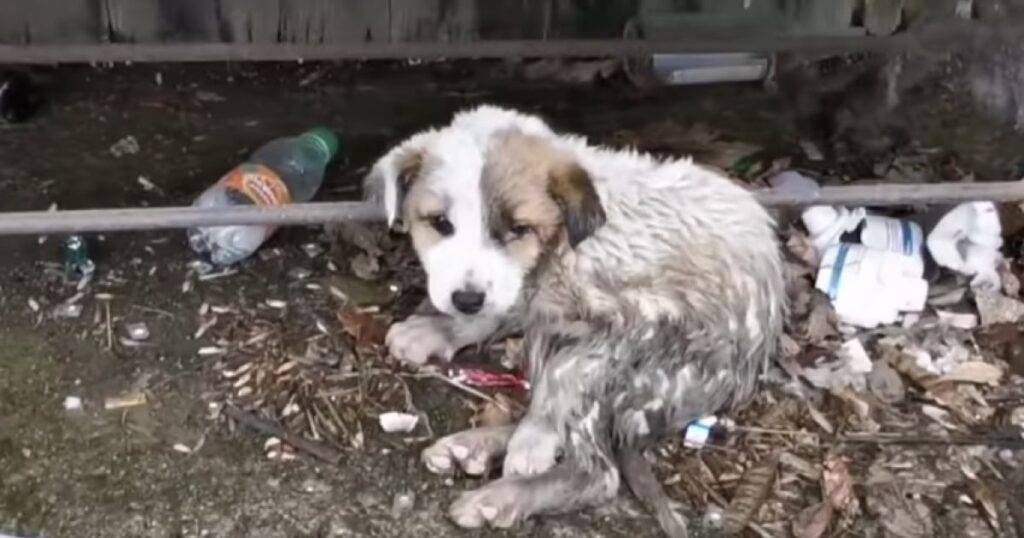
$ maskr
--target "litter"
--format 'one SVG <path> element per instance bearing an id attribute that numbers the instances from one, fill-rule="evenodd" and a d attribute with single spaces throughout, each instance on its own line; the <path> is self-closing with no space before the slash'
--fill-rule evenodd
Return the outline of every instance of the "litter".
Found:
<path id="1" fill-rule="evenodd" d="M 923 241 L 923 232 L 920 225 L 911 221 L 867 213 L 864 207 L 851 209 L 841 206 L 837 207 L 822 205 L 811 207 L 803 211 L 801 218 L 819 254 L 840 242 L 859 243 L 871 248 L 896 252 L 915 260 L 922 268 L 915 273 L 923 273 L 923 262 L 920 258 Z M 820 191 L 820 187 L 814 180 L 794 171 L 784 171 L 772 177 L 769 182 L 775 191 L 790 193 L 815 193 Z"/>
<path id="2" fill-rule="evenodd" d="M 821 205 L 809 207 L 802 212 L 801 219 L 810 236 L 810 241 L 821 256 L 815 288 L 827 294 L 841 322 L 855 327 L 870 328 L 897 323 L 902 317 L 905 327 L 914 326 L 927 303 L 940 307 L 958 302 L 964 291 L 953 288 L 948 300 L 937 295 L 929 300 L 929 275 L 925 275 L 926 255 L 938 265 L 971 278 L 971 288 L 978 294 L 1006 289 L 1019 291 L 1015 276 L 1006 269 L 1000 250 L 1003 242 L 999 214 L 993 202 L 972 202 L 961 204 L 946 212 L 927 233 L 919 223 L 906 219 L 898 219 L 868 213 L 865 208 Z M 794 171 L 784 171 L 768 179 L 773 191 L 791 195 L 812 196 L 821 191 L 816 180 Z M 1004 321 L 1011 322 L 1024 317 L 1024 307 L 1002 297 L 986 296 L 978 301 L 979 310 L 988 306 L 988 314 L 981 316 L 983 325 Z M 963 328 L 972 327 L 971 317 L 940 312 L 940 319 L 946 324 Z"/>
<path id="3" fill-rule="evenodd" d="M 145 393 L 137 392 L 139 393 L 129 393 L 113 397 L 106 398 L 104 402 L 104 409 L 110 411 L 121 410 L 146 405 L 147 399 Z"/>
<path id="4" fill-rule="evenodd" d="M 419 420 L 418 416 L 413 414 L 397 412 L 384 412 L 379 417 L 379 422 L 382 430 L 389 433 L 402 432 L 407 433 L 412 431 L 416 426 Z"/>
<path id="5" fill-rule="evenodd" d="M 68 411 L 81 411 L 84 407 L 82 398 L 75 396 L 66 396 L 63 403 L 64 408 Z"/>
<path id="6" fill-rule="evenodd" d="M 129 135 L 123 138 L 114 144 L 109 149 L 110 153 L 115 157 L 119 158 L 126 155 L 136 155 L 140 150 L 140 146 L 135 137 Z"/>
<path id="7" fill-rule="evenodd" d="M 687 53 L 685 54 L 653 54 L 650 61 L 650 69 L 654 76 L 664 84 L 673 85 L 692 85 L 731 82 L 740 82 L 759 81 L 765 79 L 771 71 L 772 67 L 771 59 L 765 56 L 743 53 Z"/>
<path id="8" fill-rule="evenodd" d="M 54 317 L 61 318 L 74 319 L 79 318 L 83 310 L 83 306 L 80 304 L 73 304 L 63 303 L 54 309 Z"/>
<path id="9" fill-rule="evenodd" d="M 448 377 L 454 381 L 462 383 L 467 385 L 479 387 L 507 387 L 520 388 L 525 390 L 529 390 L 529 382 L 519 375 L 514 373 L 502 373 L 474 368 L 456 368 L 449 371 Z"/>
<path id="10" fill-rule="evenodd" d="M 945 214 L 930 232 L 927 241 L 928 249 L 933 259 L 940 265 L 962 274 L 972 277 L 971 288 L 987 291 L 1001 290 L 1001 280 L 998 273 L 998 267 L 1001 262 L 1002 231 L 998 211 L 992 202 L 974 202 L 962 204 Z"/>
<path id="11" fill-rule="evenodd" d="M 720 419 L 714 416 L 708 416 L 693 421 L 688 424 L 684 432 L 683 442 L 685 447 L 698 449 L 703 447 L 710 443 L 715 444 L 722 443 L 727 436 L 729 429 L 734 426 L 733 422 L 727 419 Z"/>
<path id="12" fill-rule="evenodd" d="M 823 255 L 815 286 L 829 297 L 841 322 L 860 327 L 872 328 L 882 324 L 891 324 L 897 321 L 901 313 L 923 311 L 927 300 L 928 284 L 919 274 L 920 260 L 900 253 L 875 249 L 856 244 L 841 243 L 826 250 Z"/>
<path id="13" fill-rule="evenodd" d="M 312 200 L 322 182 L 326 166 L 336 155 L 338 148 L 337 136 L 325 128 L 315 128 L 296 137 L 274 139 L 259 148 L 243 163 L 233 169 L 196 199 L 193 205 L 200 208 L 221 208 L 251 204 L 264 207 L 280 206 Z M 198 254 L 208 256 L 211 262 L 217 265 L 231 265 L 250 257 L 276 230 L 275 226 L 241 226 L 194 227 L 187 230 L 190 247 Z"/>
<path id="14" fill-rule="evenodd" d="M 150 336 L 150 332 L 148 327 L 144 322 L 128 323 L 125 326 L 126 331 L 131 339 L 135 341 L 142 341 L 147 340 Z"/>
<path id="15" fill-rule="evenodd" d="M 76 275 L 84 277 L 92 275 L 95 271 L 96 267 L 90 256 L 88 241 L 82 235 L 72 235 L 65 239 L 61 246 L 61 255 L 65 270 L 70 275 Z"/>

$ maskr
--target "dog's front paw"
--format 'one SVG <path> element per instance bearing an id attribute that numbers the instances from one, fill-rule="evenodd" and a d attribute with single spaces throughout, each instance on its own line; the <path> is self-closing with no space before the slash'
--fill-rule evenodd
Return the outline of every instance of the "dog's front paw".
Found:
<path id="1" fill-rule="evenodd" d="M 503 477 L 521 475 L 525 476 L 536 475 L 547 471 L 554 466 L 561 448 L 561 439 L 557 432 L 549 426 L 541 422 L 529 421 L 523 421 L 516 430 L 509 441 L 506 455 L 503 466 Z"/>
<path id="2" fill-rule="evenodd" d="M 421 455 L 422 460 L 429 470 L 437 474 L 452 474 L 457 464 L 467 475 L 478 476 L 486 474 L 494 463 L 503 455 L 509 438 L 513 430 L 513 426 L 499 426 L 497 427 L 485 427 L 468 430 L 443 437 L 424 450 Z"/>
<path id="3" fill-rule="evenodd" d="M 450 507 L 449 516 L 459 526 L 465 528 L 479 528 L 485 526 L 508 528 L 515 526 L 529 516 L 528 512 L 531 492 L 524 481 L 518 478 L 503 478 L 476 490 L 463 493 Z"/>
<path id="4" fill-rule="evenodd" d="M 417 365 L 425 364 L 432 356 L 446 361 L 450 360 L 457 350 L 451 340 L 451 332 L 443 317 L 435 316 L 412 316 L 404 321 L 393 324 L 388 331 L 385 341 L 391 355 L 398 360 Z"/>

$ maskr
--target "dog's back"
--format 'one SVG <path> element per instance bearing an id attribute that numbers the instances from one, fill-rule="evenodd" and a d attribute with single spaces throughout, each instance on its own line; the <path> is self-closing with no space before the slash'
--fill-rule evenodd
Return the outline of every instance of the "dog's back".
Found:
<path id="1" fill-rule="evenodd" d="M 684 535 L 680 521 L 637 450 L 663 436 L 680 433 L 692 419 L 728 408 L 752 394 L 758 375 L 776 349 L 786 310 L 783 264 L 773 221 L 752 195 L 725 178 L 684 160 L 665 164 L 634 155 L 632 171 L 622 155 L 594 149 L 581 152 L 579 160 L 593 179 L 608 218 L 604 225 L 570 252 L 566 252 L 540 275 L 528 320 L 526 347 L 534 384 L 549 397 L 534 396 L 546 402 L 549 414 L 563 417 L 563 436 L 570 441 L 566 457 L 594 470 L 603 469 L 612 453 L 630 488 L 654 511 L 665 530 L 672 536 Z M 612 439 L 601 439 L 578 432 L 612 431 Z"/>

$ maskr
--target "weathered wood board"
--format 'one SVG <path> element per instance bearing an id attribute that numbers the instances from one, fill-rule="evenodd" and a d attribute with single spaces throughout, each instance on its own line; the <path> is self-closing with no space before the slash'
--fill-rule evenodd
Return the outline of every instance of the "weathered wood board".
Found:
<path id="1" fill-rule="evenodd" d="M 767 32 L 812 33 L 822 35 L 849 32 L 857 0 L 0 0 L 0 44 L 231 42 L 315 44 L 356 42 L 467 41 L 486 39 L 560 39 L 621 37 L 628 20 L 644 20 L 659 37 L 683 36 L 701 28 L 735 29 L 737 36 L 748 35 L 751 27 L 763 28 Z M 922 0 L 905 0 L 909 7 Z"/>

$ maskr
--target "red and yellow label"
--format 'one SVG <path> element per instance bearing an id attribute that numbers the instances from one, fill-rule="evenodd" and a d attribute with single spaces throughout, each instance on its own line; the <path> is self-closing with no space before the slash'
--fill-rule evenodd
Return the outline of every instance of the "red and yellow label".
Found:
<path id="1" fill-rule="evenodd" d="M 264 165 L 248 163 L 238 166 L 223 177 L 218 183 L 224 187 L 240 192 L 252 201 L 256 206 L 277 206 L 289 204 L 291 200 L 287 186 L 277 173 Z"/>

